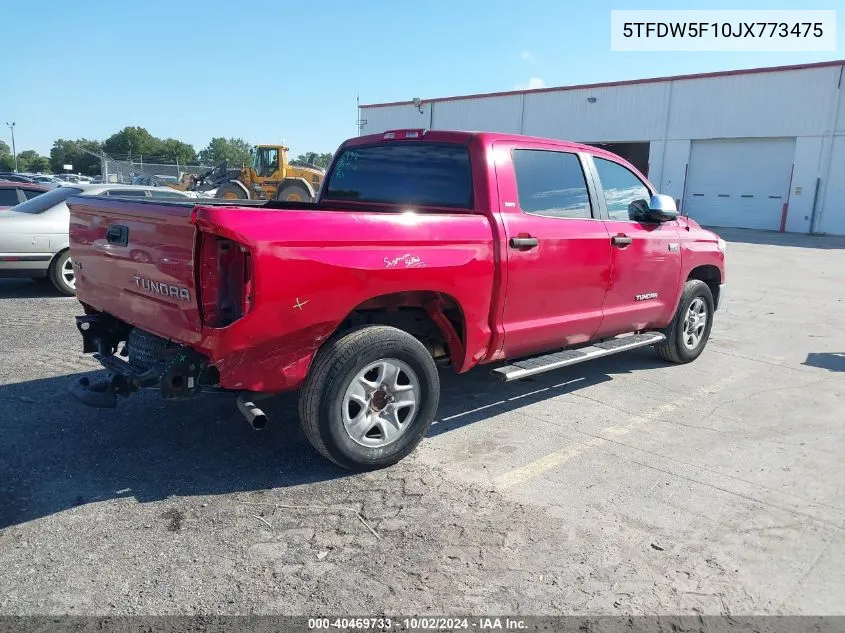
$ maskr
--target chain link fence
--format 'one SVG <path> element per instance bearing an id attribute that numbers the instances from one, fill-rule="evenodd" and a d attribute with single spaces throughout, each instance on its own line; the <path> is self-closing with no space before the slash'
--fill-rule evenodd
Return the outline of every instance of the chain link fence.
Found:
<path id="1" fill-rule="evenodd" d="M 101 171 L 103 182 L 124 184 L 159 185 L 181 180 L 187 175 L 198 175 L 206 172 L 212 167 L 200 165 L 182 165 L 175 163 L 152 163 L 129 160 L 119 160 L 104 154 L 98 155 L 101 161 Z"/>

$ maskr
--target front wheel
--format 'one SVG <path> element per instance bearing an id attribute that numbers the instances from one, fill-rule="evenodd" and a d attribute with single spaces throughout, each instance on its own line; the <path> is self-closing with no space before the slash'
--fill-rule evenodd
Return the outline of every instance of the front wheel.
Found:
<path id="1" fill-rule="evenodd" d="M 242 188 L 232 183 L 227 183 L 220 186 L 216 191 L 215 198 L 233 200 L 249 199 L 248 194 L 245 194 Z"/>
<path id="2" fill-rule="evenodd" d="M 667 339 L 654 347 L 664 360 L 676 363 L 687 363 L 696 359 L 702 352 L 709 338 L 713 322 L 714 304 L 711 290 L 702 280 L 689 280 L 685 284 L 675 317 L 669 327 L 664 330 Z"/>
<path id="3" fill-rule="evenodd" d="M 439 399 L 439 378 L 433 358 L 421 342 L 404 331 L 389 326 L 369 326 L 352 331 L 330 342 L 318 352 L 300 395 L 299 409 L 301 425 L 308 440 L 319 453 L 336 464 L 352 470 L 372 470 L 392 465 L 410 454 L 420 442 L 434 419 Z"/>

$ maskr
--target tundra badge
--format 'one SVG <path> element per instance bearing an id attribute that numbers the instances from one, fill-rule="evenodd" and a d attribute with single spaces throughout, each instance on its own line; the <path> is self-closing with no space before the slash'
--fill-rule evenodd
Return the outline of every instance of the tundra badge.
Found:
<path id="1" fill-rule="evenodd" d="M 154 281 L 137 275 L 132 275 L 137 287 L 152 293 L 164 296 L 176 298 L 181 301 L 190 302 L 190 294 L 187 288 L 161 282 Z"/>
<path id="2" fill-rule="evenodd" d="M 646 300 L 655 299 L 659 296 L 657 292 L 650 292 L 652 293 L 638 294 L 636 296 L 636 301 L 642 301 Z"/>

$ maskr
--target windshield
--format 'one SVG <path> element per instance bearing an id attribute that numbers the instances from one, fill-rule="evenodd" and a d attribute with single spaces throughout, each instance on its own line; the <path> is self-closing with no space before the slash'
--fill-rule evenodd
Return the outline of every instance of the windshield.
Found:
<path id="1" fill-rule="evenodd" d="M 275 148 L 256 148 L 253 163 L 253 168 L 259 176 L 264 177 L 270 176 L 278 170 L 279 166 L 279 151 Z"/>
<path id="2" fill-rule="evenodd" d="M 10 211 L 33 214 L 38 214 L 66 200 L 69 196 L 78 194 L 83 191 L 77 188 L 63 186 L 44 193 L 11 208 Z"/>
<path id="3" fill-rule="evenodd" d="M 422 205 L 461 208 L 472 208 L 472 182 L 469 155 L 466 147 L 458 144 L 407 142 L 397 142 L 360 147 L 352 147 L 342 151 L 333 165 L 323 198 L 328 199 L 408 205 Z"/>

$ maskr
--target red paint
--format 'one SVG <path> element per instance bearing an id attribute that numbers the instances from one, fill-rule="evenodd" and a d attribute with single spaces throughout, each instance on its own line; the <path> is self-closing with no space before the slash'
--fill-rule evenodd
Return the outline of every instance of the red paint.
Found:
<path id="1" fill-rule="evenodd" d="M 839 66 L 845 64 L 845 60 L 836 60 L 821 62 L 781 66 L 763 67 L 671 76 L 625 80 L 525 90 L 517 90 L 461 95 L 421 100 L 421 104 L 430 104 L 434 103 L 491 97 L 497 97 L 526 94 L 556 92 L 585 89 L 592 89 L 673 81 L 705 79 L 718 77 L 740 75 L 790 71 Z M 413 105 L 413 101 L 396 101 L 390 102 L 360 105 L 360 108 L 374 108 L 404 105 Z"/>
<path id="2" fill-rule="evenodd" d="M 628 163 L 601 149 L 559 141 L 500 134 L 435 131 L 424 134 L 425 141 L 462 143 L 468 147 L 473 170 L 473 209 L 462 211 L 420 207 L 412 214 L 387 205 L 321 202 L 281 209 L 126 201 L 104 198 L 71 198 L 71 250 L 78 268 L 77 295 L 85 305 L 198 350 L 219 368 L 222 387 L 265 392 L 299 388 L 319 347 L 356 308 L 422 307 L 442 331 L 456 369 L 463 373 L 475 365 L 639 329 L 665 326 L 673 315 L 683 282 L 695 265 L 712 264 L 725 271 L 715 235 L 682 218 L 659 226 L 606 220 L 602 195 L 593 199 L 596 219 L 564 219 L 525 214 L 519 207 L 510 149 L 520 147 L 591 154 L 614 160 L 637 172 Z M 129 246 L 107 244 L 106 229 L 114 223 L 129 227 Z M 509 248 L 510 237 L 537 237 L 536 248 Z M 380 134 L 348 140 L 346 146 L 389 142 Z M 634 239 L 624 250 L 611 245 L 610 236 L 623 233 Z M 658 292 L 658 301 L 635 301 L 636 294 Z M 165 293 L 151 293 L 145 280 L 161 283 Z M 445 313 L 460 314 L 461 326 L 455 329 Z M 220 240 L 239 249 L 219 254 Z M 180 298 L 182 288 L 190 294 L 187 301 Z"/>

